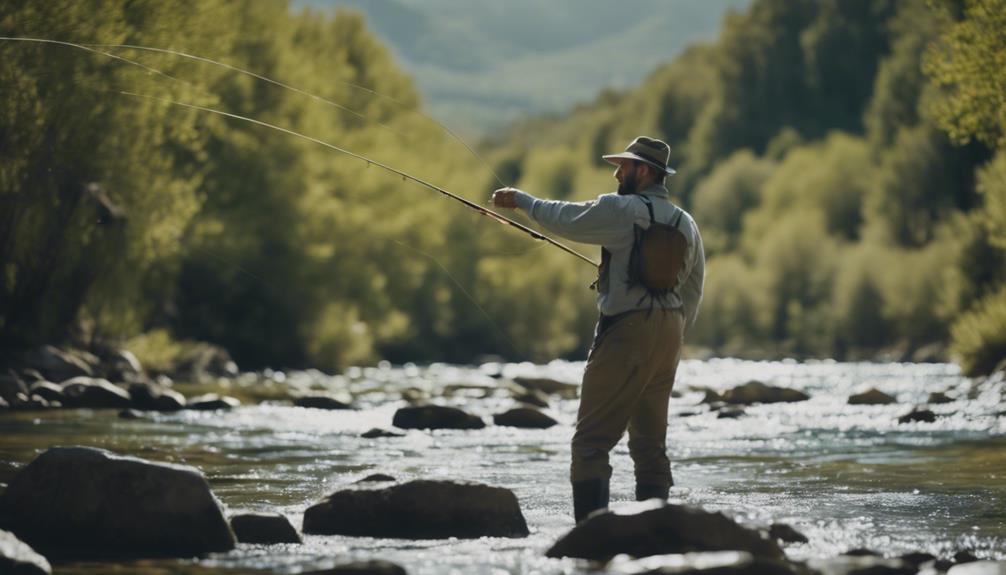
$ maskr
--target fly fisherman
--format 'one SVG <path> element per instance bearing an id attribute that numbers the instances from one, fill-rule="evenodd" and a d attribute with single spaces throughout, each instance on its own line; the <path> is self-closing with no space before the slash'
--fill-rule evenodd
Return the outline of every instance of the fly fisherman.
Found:
<path id="1" fill-rule="evenodd" d="M 667 166 L 670 150 L 663 141 L 639 136 L 621 153 L 602 156 L 616 167 L 617 193 L 605 194 L 590 202 L 543 201 L 515 188 L 496 189 L 491 200 L 496 207 L 521 209 L 550 232 L 577 242 L 602 245 L 602 260 L 596 285 L 600 315 L 584 372 L 576 426 L 572 442 L 571 475 L 575 520 L 579 522 L 593 511 L 608 506 L 610 477 L 609 452 L 628 429 L 630 453 L 635 466 L 635 499 L 667 498 L 673 481 L 666 446 L 669 401 L 686 328 L 694 323 L 702 296 L 704 276 L 704 251 L 698 228 L 691 216 L 670 202 L 664 179 L 675 171 Z M 648 229 L 652 223 L 675 223 L 683 239 L 676 284 L 660 298 L 630 278 L 640 229 Z"/>

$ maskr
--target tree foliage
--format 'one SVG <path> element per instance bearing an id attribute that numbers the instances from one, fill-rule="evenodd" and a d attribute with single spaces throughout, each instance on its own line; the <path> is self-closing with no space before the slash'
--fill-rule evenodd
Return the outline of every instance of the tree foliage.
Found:
<path id="1" fill-rule="evenodd" d="M 103 49 L 163 72 L 163 76 L 105 55 L 54 45 L 0 42 L 0 335 L 5 345 L 28 345 L 74 337 L 120 338 L 143 332 L 222 343 L 246 366 L 314 366 L 332 370 L 377 359 L 469 361 L 485 353 L 538 360 L 584 353 L 594 316 L 589 267 L 366 163 L 258 125 L 171 104 L 168 99 L 215 108 L 294 130 L 384 162 L 481 203 L 497 185 L 518 185 L 542 196 L 583 201 L 614 189 L 612 168 L 599 157 L 644 134 L 666 140 L 679 173 L 666 182 L 675 199 L 694 213 L 710 248 L 706 302 L 688 341 L 722 353 L 848 357 L 951 341 L 965 368 L 977 374 L 1001 357 L 1001 302 L 1006 273 L 1006 157 L 1003 152 L 1006 4 L 985 0 L 965 0 L 956 13 L 945 4 L 867 0 L 755 0 L 748 11 L 729 15 L 717 42 L 694 46 L 656 70 L 636 90 L 606 91 L 565 115 L 524 121 L 481 146 L 491 170 L 425 116 L 416 88 L 357 13 L 293 13 L 285 1 L 10 1 L 0 5 L 2 35 L 178 48 L 278 79 L 334 102 L 335 106 L 223 68 L 159 53 Z"/>

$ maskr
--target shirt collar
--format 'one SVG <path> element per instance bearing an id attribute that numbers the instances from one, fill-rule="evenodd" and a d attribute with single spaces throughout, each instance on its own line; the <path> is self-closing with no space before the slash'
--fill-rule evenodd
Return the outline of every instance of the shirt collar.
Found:
<path id="1" fill-rule="evenodd" d="M 638 193 L 642 195 L 653 196 L 660 197 L 665 199 L 669 197 L 669 193 L 665 186 L 661 184 L 654 184 Z"/>

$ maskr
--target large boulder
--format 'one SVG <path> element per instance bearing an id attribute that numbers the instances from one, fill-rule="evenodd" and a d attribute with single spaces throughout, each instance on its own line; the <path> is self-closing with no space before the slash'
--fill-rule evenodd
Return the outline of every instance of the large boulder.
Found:
<path id="1" fill-rule="evenodd" d="M 529 532 L 516 497 L 510 490 L 481 484 L 440 480 L 416 480 L 377 489 L 362 483 L 336 492 L 306 510 L 303 522 L 303 533 L 422 539 L 497 537 L 526 537 Z"/>
<path id="2" fill-rule="evenodd" d="M 46 558 L 37 553 L 28 545 L 9 532 L 0 529 L 0 573 L 15 575 L 51 575 L 51 567 Z"/>
<path id="3" fill-rule="evenodd" d="M 29 395 L 36 395 L 49 402 L 59 402 L 62 404 L 65 400 L 61 386 L 45 381 L 36 381 L 29 386 Z"/>
<path id="4" fill-rule="evenodd" d="M 798 390 L 768 385 L 760 381 L 752 380 L 742 385 L 726 391 L 723 395 L 723 401 L 729 404 L 742 405 L 749 405 L 757 403 L 769 403 L 796 402 L 808 400 L 809 396 Z"/>
<path id="5" fill-rule="evenodd" d="M 556 420 L 536 409 L 524 407 L 520 407 L 511 409 L 501 414 L 494 415 L 493 419 L 495 424 L 501 426 L 507 426 L 521 428 L 546 429 L 559 424 Z"/>
<path id="6" fill-rule="evenodd" d="M 194 397 L 188 399 L 186 407 L 191 410 L 204 411 L 228 410 L 241 406 L 240 400 L 229 396 L 222 396 L 212 393 L 206 394 Z"/>
<path id="7" fill-rule="evenodd" d="M 24 362 L 27 367 L 33 368 L 40 372 L 47 380 L 60 382 L 73 377 L 94 375 L 94 367 L 78 356 L 50 345 L 46 345 L 30 350 L 24 357 Z"/>
<path id="8" fill-rule="evenodd" d="M 16 535 L 37 549 L 54 552 L 66 557 L 117 554 L 132 556 L 189 556 L 234 549 L 235 539 L 218 502 L 201 473 L 193 467 L 151 462 L 89 447 L 58 447 L 49 449 L 30 463 L 15 476 L 0 499 L 0 516 Z"/>
<path id="9" fill-rule="evenodd" d="M 0 399 L 4 399 L 9 404 L 17 403 L 19 394 L 23 395 L 27 397 L 29 393 L 29 389 L 21 379 L 12 373 L 8 374 L 0 374 Z"/>
<path id="10" fill-rule="evenodd" d="M 393 417 L 393 425 L 401 429 L 481 429 L 485 427 L 485 423 L 481 418 L 456 408 L 435 405 L 406 406 L 397 410 Z"/>
<path id="11" fill-rule="evenodd" d="M 237 539 L 241 543 L 271 544 L 280 543 L 302 543 L 302 539 L 287 517 L 278 513 L 246 513 L 232 516 L 230 522 Z"/>
<path id="12" fill-rule="evenodd" d="M 653 502 L 646 511 L 630 514 L 604 512 L 591 515 L 562 537 L 545 554 L 551 558 L 571 557 L 598 560 L 607 560 L 619 554 L 627 554 L 635 557 L 709 551 L 745 551 L 756 557 L 771 559 L 783 559 L 783 553 L 777 544 L 754 529 L 743 527 L 721 513 L 711 513 L 695 507 Z"/>
<path id="13" fill-rule="evenodd" d="M 145 375 L 142 365 L 137 357 L 131 352 L 127 350 L 115 349 L 109 349 L 102 355 L 102 359 L 106 368 L 107 377 L 115 381 L 129 382 L 131 383 L 144 381 Z"/>
<path id="14" fill-rule="evenodd" d="M 132 401 L 130 394 L 126 390 L 112 384 L 108 380 L 81 376 L 73 378 L 62 383 L 61 387 L 67 407 L 98 408 L 114 408 L 121 409 L 131 407 Z"/>
<path id="15" fill-rule="evenodd" d="M 140 410 L 170 412 L 182 410 L 186 407 L 187 402 L 185 397 L 180 393 L 169 388 L 157 384 L 137 382 L 129 385 L 128 392 L 133 403 L 132 407 Z"/>
<path id="16" fill-rule="evenodd" d="M 239 373 L 238 367 L 224 348 L 206 343 L 200 343 L 182 352 L 170 370 L 170 374 L 173 379 L 198 382 L 212 379 L 216 377 L 236 377 Z"/>

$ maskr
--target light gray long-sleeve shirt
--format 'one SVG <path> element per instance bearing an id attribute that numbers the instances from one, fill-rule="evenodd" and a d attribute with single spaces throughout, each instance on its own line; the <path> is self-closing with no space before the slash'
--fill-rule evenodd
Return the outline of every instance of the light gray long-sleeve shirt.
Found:
<path id="1" fill-rule="evenodd" d="M 645 229 L 650 225 L 649 213 L 643 200 L 637 195 L 605 194 L 590 202 L 572 202 L 543 200 L 519 191 L 515 195 L 516 205 L 550 232 L 576 242 L 600 245 L 611 254 L 606 278 L 602 276 L 599 280 L 597 301 L 600 312 L 605 315 L 613 315 L 637 309 L 648 309 L 652 303 L 656 307 L 684 310 L 686 328 L 694 323 L 702 297 L 705 267 L 704 249 L 697 225 L 691 215 L 669 201 L 669 193 L 663 185 L 654 185 L 640 192 L 651 200 L 656 221 L 670 224 L 682 211 L 679 227 L 688 242 L 688 253 L 679 277 L 679 287 L 663 301 L 651 302 L 642 286 L 629 287 L 628 267 L 634 238 L 634 223 Z"/>

